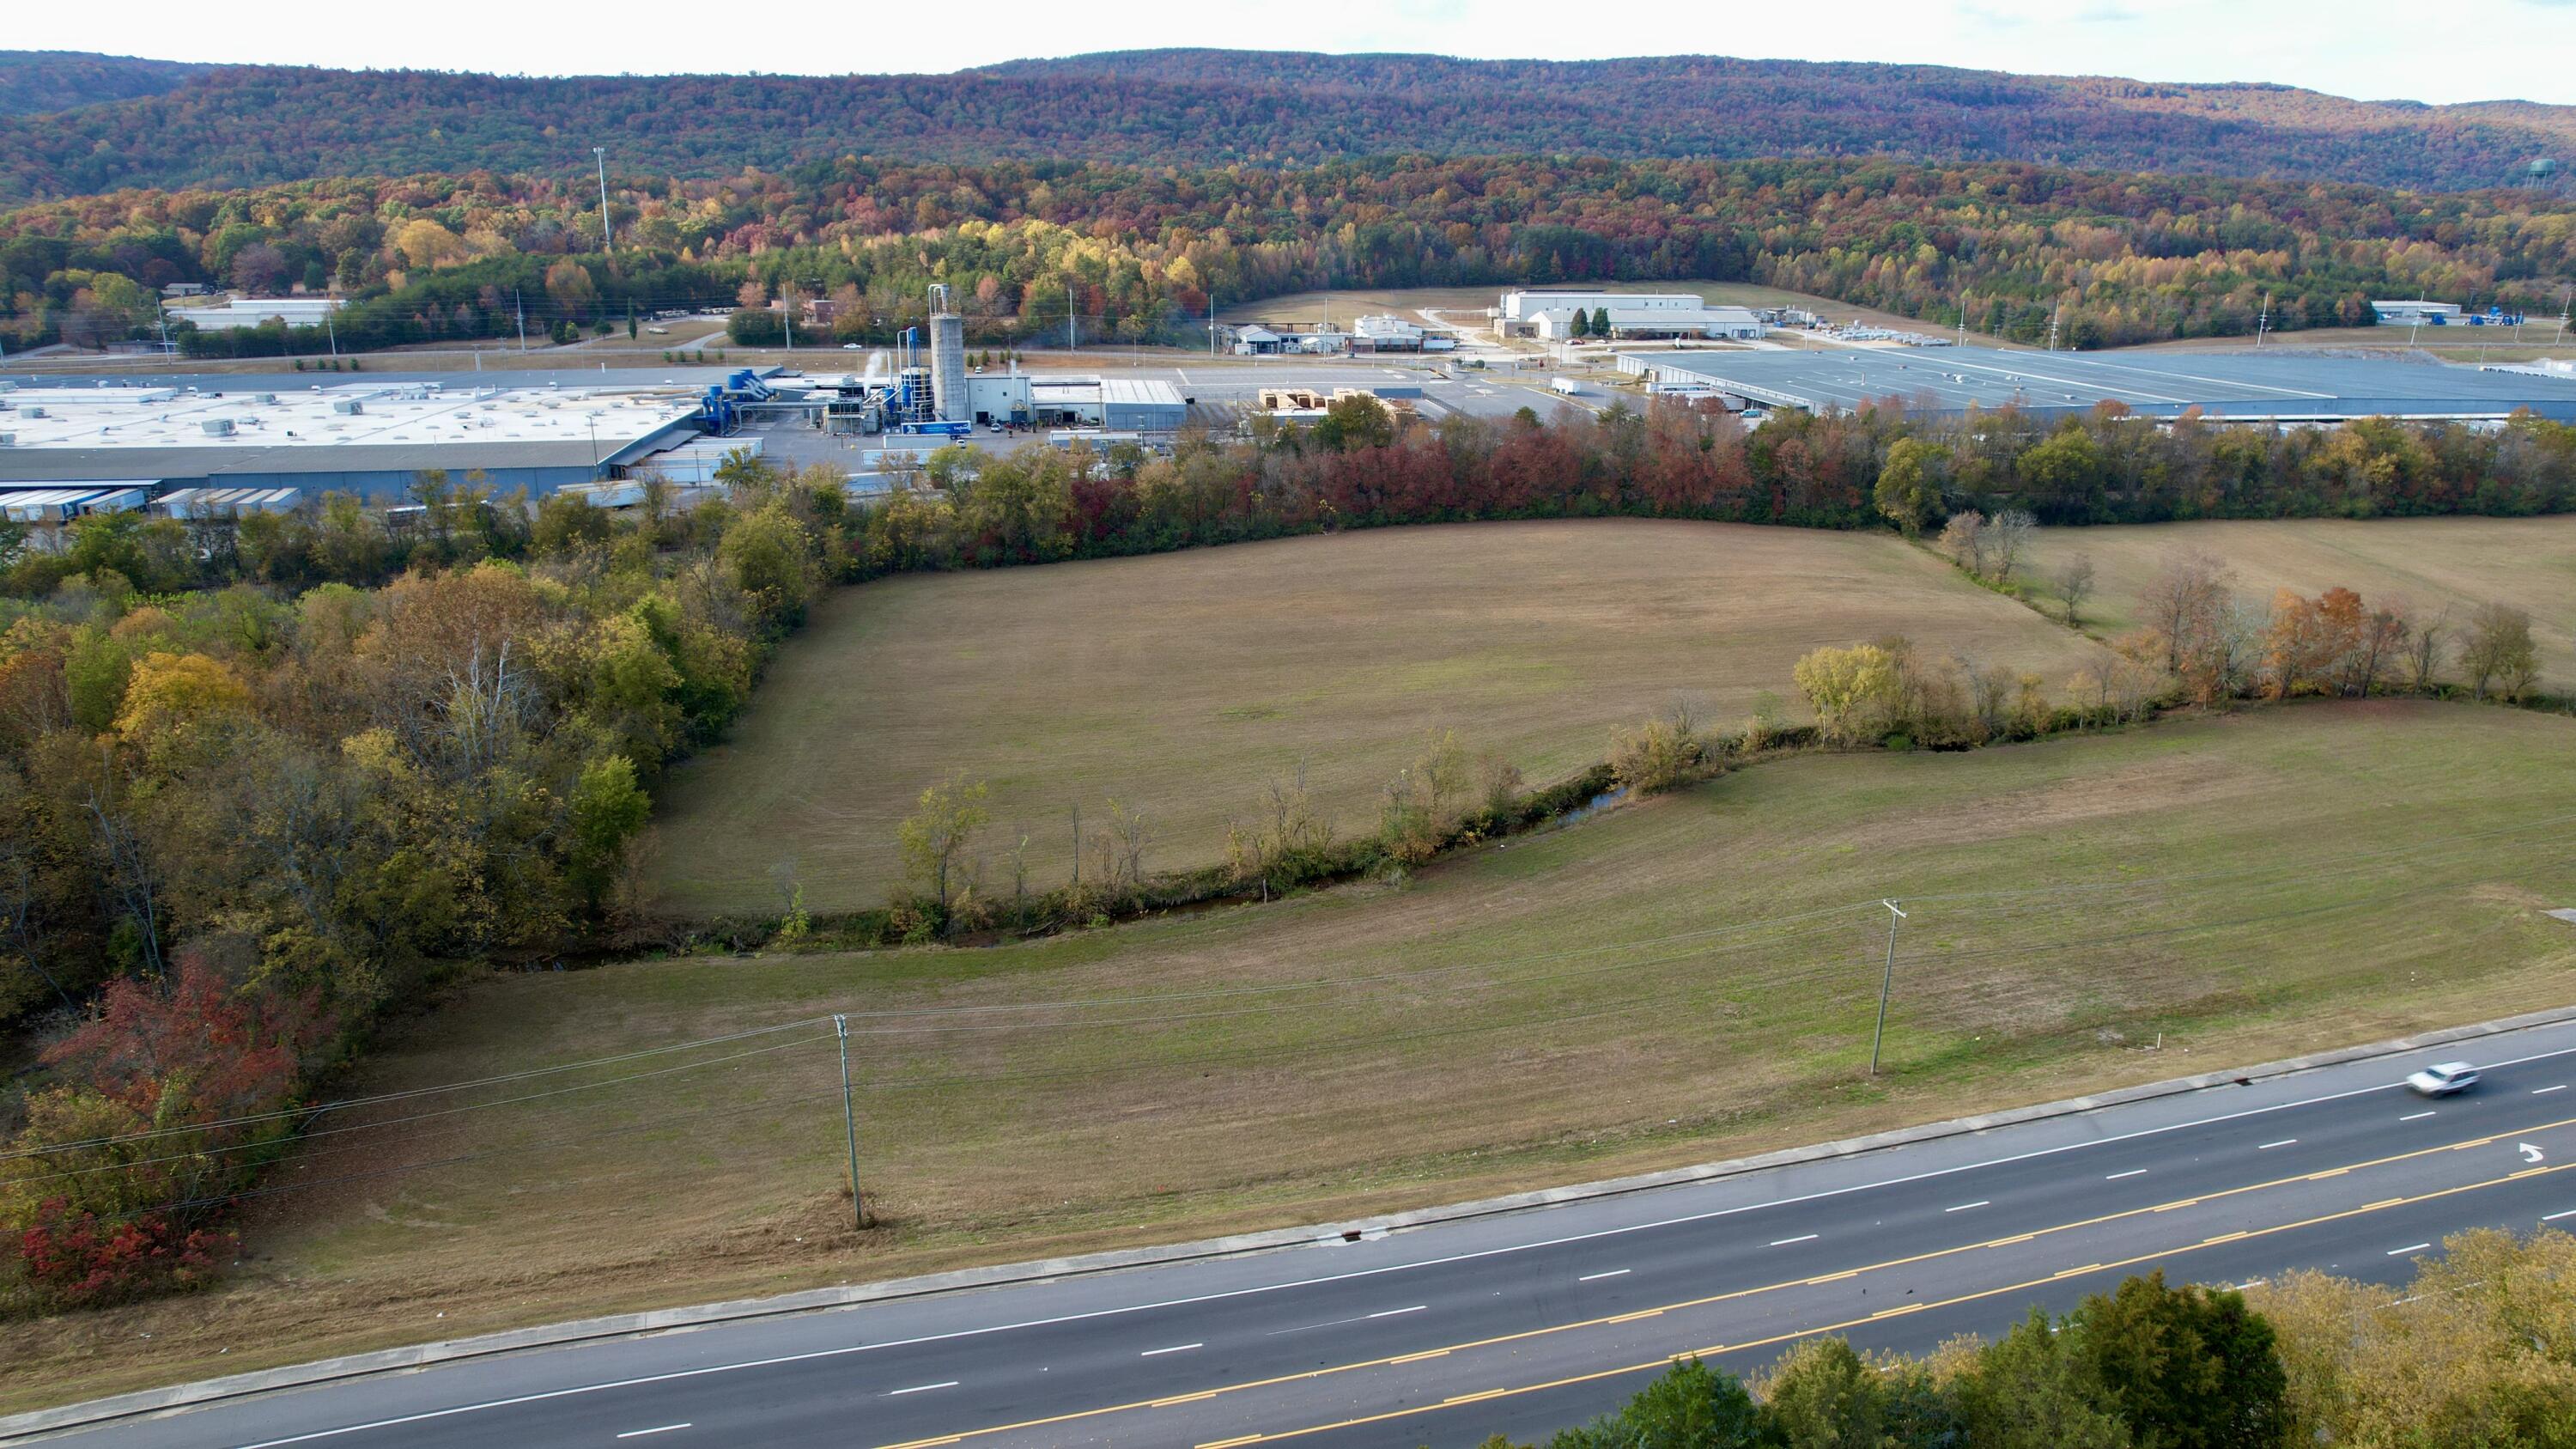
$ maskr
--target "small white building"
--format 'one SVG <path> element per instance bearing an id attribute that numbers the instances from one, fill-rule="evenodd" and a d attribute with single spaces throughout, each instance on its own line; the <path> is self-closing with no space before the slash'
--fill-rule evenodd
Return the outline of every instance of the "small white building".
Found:
<path id="1" fill-rule="evenodd" d="M 289 327 L 320 327 L 329 315 L 343 305 L 342 299 L 331 297 L 294 297 L 286 298 L 232 298 L 217 304 L 168 309 L 170 320 L 192 322 L 201 332 L 255 328 L 274 318 Z"/>
<path id="2" fill-rule="evenodd" d="M 2462 309 L 2459 305 L 2418 299 L 2414 300 L 2383 300 L 2370 302 L 2378 324 L 2399 326 L 2430 325 L 2455 325 L 2461 320 Z"/>
<path id="3" fill-rule="evenodd" d="M 1354 351 L 1419 351 L 1423 349 L 1425 329 L 1393 314 L 1358 317 L 1353 326 L 1352 343 Z"/>
<path id="4" fill-rule="evenodd" d="M 1694 293 L 1646 293 L 1558 290 L 1523 290 L 1504 294 L 1494 314 L 1504 335 L 1527 335 L 1554 342 L 1573 337 L 1576 313 L 1583 315 L 1588 336 L 1592 319 L 1606 311 L 1612 337 L 1692 337 L 1752 340 L 1764 336 L 1768 328 L 1752 310 L 1740 306 L 1712 305 Z"/>

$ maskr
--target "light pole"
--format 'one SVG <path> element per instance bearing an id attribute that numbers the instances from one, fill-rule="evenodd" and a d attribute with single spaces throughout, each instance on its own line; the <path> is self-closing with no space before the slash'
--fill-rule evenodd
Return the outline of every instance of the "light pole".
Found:
<path id="1" fill-rule="evenodd" d="M 1891 911 L 1885 966 L 1874 1034 L 1869 1075 L 1874 1078 L 1878 1073 L 1885 1024 L 1891 989 L 1898 923 L 1907 916 L 1893 900 L 1883 900 L 1882 904 Z"/>

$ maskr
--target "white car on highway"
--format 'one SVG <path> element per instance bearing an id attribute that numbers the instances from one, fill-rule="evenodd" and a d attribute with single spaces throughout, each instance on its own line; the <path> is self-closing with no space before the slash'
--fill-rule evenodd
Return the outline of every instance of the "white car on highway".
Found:
<path id="1" fill-rule="evenodd" d="M 2468 1090 L 2480 1081 L 2480 1072 L 2473 1066 L 2462 1061 L 2434 1065 L 2414 1072 L 2406 1080 L 2408 1086 L 2418 1094 L 2429 1097 L 2447 1096 Z"/>

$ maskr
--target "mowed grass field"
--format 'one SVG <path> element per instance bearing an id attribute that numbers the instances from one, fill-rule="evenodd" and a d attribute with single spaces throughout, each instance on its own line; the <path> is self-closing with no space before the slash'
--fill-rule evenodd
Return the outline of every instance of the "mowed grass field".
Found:
<path id="1" fill-rule="evenodd" d="M 1150 821 L 1149 872 L 1220 860 L 1229 817 L 1253 818 L 1265 781 L 1298 773 L 1344 831 L 1374 829 L 1383 788 L 1438 729 L 1512 760 L 1533 783 L 1565 777 L 1603 758 L 1611 732 L 1690 698 L 1703 719 L 1742 719 L 1765 690 L 1796 704 L 1791 667 L 1809 649 L 1903 633 L 1935 657 L 1957 652 L 2033 670 L 2055 685 L 2098 657 L 2097 646 L 1967 582 L 1941 561 L 1888 536 L 1666 521 L 1599 520 L 1372 530 L 1150 557 L 888 580 L 834 593 L 783 652 L 729 741 L 674 773 L 660 803 L 657 869 L 664 908 L 686 914 L 780 911 L 780 883 L 792 876 L 815 911 L 877 906 L 903 879 L 896 829 L 924 788 L 958 770 L 990 784 L 986 889 L 1012 888 L 1004 853 L 1025 833 L 1030 888 L 1058 885 L 1072 873 L 1074 808 L 1090 830 L 1106 820 L 1110 800 Z"/>
<path id="2" fill-rule="evenodd" d="M 1802 755 L 1431 867 L 1405 887 L 1357 887 L 992 949 L 675 960 L 482 979 L 371 1058 L 352 1090 L 389 1093 L 604 1057 L 607 1065 L 337 1113 L 247 1222 L 245 1268 L 209 1295 L 5 1330 L 0 1396 L 8 1405 L 519 1323 L 1352 1216 L 1816 1141 L 2568 1002 L 2576 931 L 2540 912 L 2576 902 L 2576 720 L 2490 706 L 2318 702 L 1965 754 Z M 848 1230 L 832 1012 L 850 1012 L 863 1178 L 884 1226 L 859 1239 Z M 1890 895 L 1905 903 L 1885 1077 L 1864 1075 Z"/>
<path id="3" fill-rule="evenodd" d="M 2555 690 L 2576 689 L 2576 515 L 2522 519 L 2458 518 L 2362 520 L 2211 521 L 2160 525 L 2040 530 L 2033 554 L 2034 576 L 2042 576 L 2080 553 L 2093 558 L 2100 592 L 2086 610 L 2086 625 L 2107 636 L 2138 625 L 2140 598 L 2177 550 L 2206 552 L 2231 566 L 2239 592 L 2261 604 L 2284 586 L 2311 598 L 2334 586 L 2350 587 L 2371 604 L 2402 597 L 2418 618 L 2431 618 L 2447 605 L 2456 626 L 2483 602 L 2505 603 L 2530 613 L 2545 681 Z"/>

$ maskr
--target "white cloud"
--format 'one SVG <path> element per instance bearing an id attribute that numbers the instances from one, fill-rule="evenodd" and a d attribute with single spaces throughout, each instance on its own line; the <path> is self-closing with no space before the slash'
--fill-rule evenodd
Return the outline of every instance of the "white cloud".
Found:
<path id="1" fill-rule="evenodd" d="M 942 6 L 868 10 L 865 23 L 831 6 L 749 12 L 737 27 L 701 4 L 635 0 L 614 9 L 458 0 L 438 7 L 436 23 L 319 0 L 267 0 L 252 24 L 207 26 L 197 0 L 128 0 L 112 33 L 78 7 L 25 5 L 5 43 L 20 48 L 94 49 L 116 41 L 204 60 L 566 74 L 707 72 L 938 72 L 1021 57 L 1177 46 L 1415 52 L 1569 60 L 1714 49 L 1796 59 L 1923 63 L 2053 74 L 2110 74 L 2165 81 L 2275 81 L 2349 96 L 2447 101 L 2515 97 L 2576 105 L 2576 0 L 2447 0 L 2436 23 L 2412 0 L 2110 0 L 2083 7 L 2060 0 L 1833 0 L 1829 24 L 1780 12 L 1734 12 L 1736 23 L 1711 27 L 1704 12 L 1625 9 L 1590 12 L 1543 0 L 1309 0 L 1284 27 L 1279 7 L 1154 0 L 1082 5 L 984 0 L 968 27 Z M 185 46 L 153 47 L 160 36 L 186 36 Z"/>

